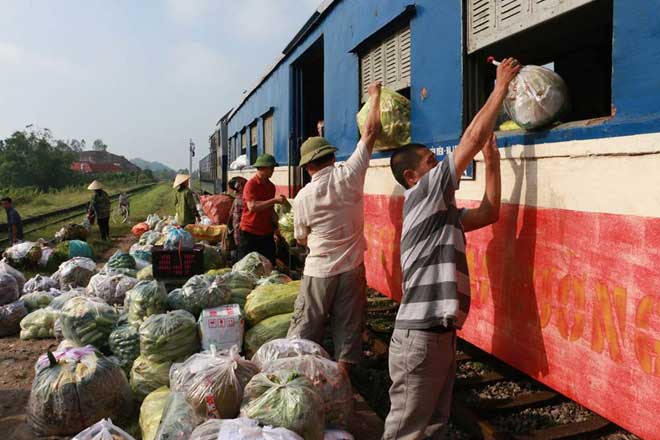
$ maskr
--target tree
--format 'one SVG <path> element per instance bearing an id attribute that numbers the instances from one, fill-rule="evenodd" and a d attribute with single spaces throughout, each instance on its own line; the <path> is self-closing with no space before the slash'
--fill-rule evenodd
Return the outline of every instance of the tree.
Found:
<path id="1" fill-rule="evenodd" d="M 79 153 L 83 151 L 84 151 L 85 147 L 84 140 L 80 141 L 76 139 L 72 139 L 67 142 L 73 151 Z"/>
<path id="2" fill-rule="evenodd" d="M 108 147 L 101 139 L 97 139 L 93 142 L 93 147 L 91 148 L 95 151 L 107 151 Z"/>

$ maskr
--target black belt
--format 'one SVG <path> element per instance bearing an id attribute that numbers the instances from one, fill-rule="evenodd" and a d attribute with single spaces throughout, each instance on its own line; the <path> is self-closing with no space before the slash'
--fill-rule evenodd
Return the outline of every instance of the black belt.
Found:
<path id="1" fill-rule="evenodd" d="M 437 334 L 441 334 L 450 332 L 454 330 L 453 328 L 444 326 L 435 326 L 435 327 L 424 329 L 421 331 Z"/>

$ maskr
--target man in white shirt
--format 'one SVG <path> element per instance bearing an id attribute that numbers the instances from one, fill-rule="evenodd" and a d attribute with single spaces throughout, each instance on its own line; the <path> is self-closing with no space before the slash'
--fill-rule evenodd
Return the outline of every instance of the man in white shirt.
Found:
<path id="1" fill-rule="evenodd" d="M 359 362 L 362 352 L 361 335 L 364 323 L 364 312 L 366 301 L 366 281 L 364 263 L 366 244 L 364 237 L 363 187 L 375 141 L 381 130 L 380 111 L 380 82 L 369 85 L 369 94 L 372 101 L 371 109 L 360 140 L 355 151 L 345 163 L 335 164 L 335 149 L 324 137 L 311 137 L 302 145 L 300 166 L 304 167 L 311 176 L 311 182 L 300 191 L 294 201 L 294 236 L 300 244 L 308 246 L 310 251 L 305 264 L 304 275 L 288 334 L 320 342 L 326 322 L 326 317 L 330 316 L 336 357 L 341 368 L 348 374 L 352 365 Z"/>

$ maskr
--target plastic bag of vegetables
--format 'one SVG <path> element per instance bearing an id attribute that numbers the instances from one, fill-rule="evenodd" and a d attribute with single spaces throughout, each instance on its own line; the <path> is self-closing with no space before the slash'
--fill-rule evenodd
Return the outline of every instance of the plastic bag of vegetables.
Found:
<path id="1" fill-rule="evenodd" d="M 313 355 L 329 359 L 329 355 L 323 347 L 315 342 L 309 340 L 296 337 L 288 338 L 276 339 L 266 343 L 261 346 L 254 355 L 251 360 L 263 369 L 272 361 L 279 359 L 307 355 Z"/>
<path id="2" fill-rule="evenodd" d="M 128 322 L 137 327 L 149 316 L 167 311 L 167 293 L 163 284 L 155 281 L 139 281 L 132 289 L 128 291 L 125 297 L 124 307 L 128 312 Z"/>
<path id="3" fill-rule="evenodd" d="M 198 337 L 195 316 L 183 310 L 174 311 L 150 316 L 140 325 L 140 354 L 153 362 L 179 361 L 198 351 L 200 346 Z"/>
<path id="4" fill-rule="evenodd" d="M 137 280 L 140 281 L 149 281 L 154 279 L 153 274 L 153 266 L 149 265 L 137 272 Z"/>
<path id="5" fill-rule="evenodd" d="M 30 242 L 22 242 L 11 247 L 6 250 L 3 255 L 13 267 L 36 267 L 40 261 L 41 255 L 41 247 L 38 243 Z"/>
<path id="6" fill-rule="evenodd" d="M 130 255 L 137 260 L 140 260 L 150 262 L 152 261 L 152 252 L 153 246 L 148 244 L 142 245 L 137 243 L 133 244 L 129 250 Z"/>
<path id="7" fill-rule="evenodd" d="M 119 366 L 96 352 L 92 346 L 86 346 L 81 348 L 67 349 L 41 356 L 35 366 L 35 375 L 28 405 L 28 421 L 34 433 L 39 436 L 67 436 L 74 435 L 94 423 L 104 418 L 111 418 L 122 422 L 131 411 L 132 405 L 132 398 L 126 378 Z"/>
<path id="8" fill-rule="evenodd" d="M 151 246 L 155 244 L 161 237 L 161 233 L 154 231 L 148 231 L 143 234 L 140 238 L 137 244 L 140 246 Z"/>
<path id="9" fill-rule="evenodd" d="M 23 318 L 20 323 L 21 330 L 20 335 L 20 339 L 24 340 L 35 339 L 43 339 L 52 338 L 54 335 L 54 323 L 61 313 L 59 311 L 48 308 L 44 308 L 33 311 Z"/>
<path id="10" fill-rule="evenodd" d="M 89 235 L 89 231 L 84 225 L 72 223 L 69 223 L 61 228 L 55 235 L 55 237 L 58 241 L 77 240 L 86 240 Z"/>
<path id="11" fill-rule="evenodd" d="M 61 310 L 64 306 L 68 300 L 79 296 L 83 296 L 84 292 L 80 292 L 76 290 L 71 291 L 64 291 L 59 295 L 54 297 L 50 303 L 49 308 L 56 310 Z"/>
<path id="12" fill-rule="evenodd" d="M 326 430 L 324 433 L 324 440 L 355 440 L 354 436 L 351 434 L 345 431 L 341 430 L 336 430 L 332 429 L 330 430 Z"/>
<path id="13" fill-rule="evenodd" d="M 37 291 L 23 295 L 21 298 L 29 312 L 48 307 L 56 295 L 59 291 L 54 289 L 54 293 L 48 292 Z"/>
<path id="14" fill-rule="evenodd" d="M 149 214 L 145 221 L 152 231 L 161 220 L 159 216 L 156 214 Z"/>
<path id="15" fill-rule="evenodd" d="M 77 297 L 70 300 L 63 306 L 60 318 L 62 325 L 63 335 L 65 338 L 73 341 L 81 346 L 86 345 L 92 345 L 99 349 L 104 350 L 108 349 L 108 337 L 113 330 L 119 317 L 118 313 L 116 309 L 102 301 L 97 299 L 82 297 Z"/>
<path id="16" fill-rule="evenodd" d="M 15 278 L 10 275 L 6 273 L 0 273 L 0 305 L 3 305 L 11 303 L 17 300 L 20 297 L 19 288 Z"/>
<path id="17" fill-rule="evenodd" d="M 26 282 L 26 279 L 21 272 L 11 266 L 7 263 L 5 259 L 1 259 L 0 262 L 0 274 L 10 275 L 16 281 L 18 288 L 20 294 Z"/>
<path id="18" fill-rule="evenodd" d="M 154 440 L 163 416 L 163 412 L 167 403 L 170 392 L 169 388 L 165 386 L 162 386 L 147 395 L 140 408 L 139 423 L 142 434 L 142 440 Z"/>
<path id="19" fill-rule="evenodd" d="M 135 360 L 140 354 L 140 346 L 139 331 L 132 325 L 126 323 L 116 327 L 109 335 L 109 347 L 112 353 L 117 357 L 119 364 L 128 376 Z"/>
<path id="20" fill-rule="evenodd" d="M 128 252 L 116 251 L 110 258 L 107 263 L 107 266 L 112 269 L 135 269 L 135 260 Z"/>
<path id="21" fill-rule="evenodd" d="M 285 313 L 287 314 L 276 315 L 263 320 L 253 327 L 246 331 L 245 336 L 245 345 L 246 353 L 251 356 L 264 344 L 275 339 L 280 339 L 286 337 L 293 313 Z"/>
<path id="22" fill-rule="evenodd" d="M 272 284 L 286 284 L 291 282 L 293 280 L 285 274 L 278 272 L 280 271 L 273 270 L 269 276 L 262 278 L 257 281 L 257 286 Z"/>
<path id="23" fill-rule="evenodd" d="M 222 268 L 225 264 L 225 261 L 222 255 L 220 248 L 208 245 L 204 245 L 204 270 L 205 272 L 210 270 Z"/>
<path id="24" fill-rule="evenodd" d="M 181 364 L 173 364 L 170 373 L 170 385 L 172 390 L 184 393 L 188 401 L 199 416 L 206 418 L 220 418 L 227 419 L 237 417 L 243 397 L 245 387 L 252 377 L 259 373 L 259 369 L 256 364 L 241 357 L 238 352 L 238 348 L 234 346 L 227 354 L 217 354 L 212 348 L 211 353 L 202 353 L 193 355 Z"/>
<path id="25" fill-rule="evenodd" d="M 134 287 L 138 283 L 137 279 L 120 274 L 110 274 L 102 272 L 92 276 L 86 289 L 87 294 L 101 298 L 111 305 L 123 305 L 125 300 L 126 293 Z"/>
<path id="26" fill-rule="evenodd" d="M 231 268 L 212 269 L 205 272 L 206 275 L 219 276 L 223 276 L 231 272 Z"/>
<path id="27" fill-rule="evenodd" d="M 380 108 L 382 129 L 375 143 L 374 150 L 386 150 L 405 145 L 411 143 L 410 112 L 410 101 L 405 97 L 394 91 L 387 88 L 383 87 L 381 91 L 380 102 Z M 373 100 L 369 98 L 357 115 L 357 122 L 360 132 L 363 133 L 365 124 L 367 120 Z"/>
<path id="28" fill-rule="evenodd" d="M 197 317 L 205 309 L 227 304 L 231 296 L 231 290 L 223 284 L 221 278 L 205 275 L 197 275 L 190 278 L 181 289 L 176 289 L 168 294 L 167 302 L 170 309 L 179 310 L 185 310 Z"/>
<path id="29" fill-rule="evenodd" d="M 256 283 L 256 278 L 250 274 L 243 272 L 230 272 L 222 276 L 222 282 L 231 289 L 231 296 L 229 302 L 231 304 L 238 304 L 244 307 L 247 297 L 255 287 Z"/>
<path id="30" fill-rule="evenodd" d="M 523 67 L 509 85 L 507 96 L 504 101 L 504 108 L 507 114 L 517 125 L 526 129 L 534 129 L 549 125 L 558 120 L 570 107 L 568 88 L 562 78 L 553 71 L 543 67 L 531 65 Z"/>
<path id="31" fill-rule="evenodd" d="M 53 274 L 52 278 L 57 281 L 62 288 L 69 287 L 86 287 L 90 279 L 96 272 L 96 265 L 93 260 L 83 257 L 76 257 L 61 264 L 58 270 Z"/>
<path id="32" fill-rule="evenodd" d="M 75 436 L 72 440 L 136 440 L 132 436 L 120 428 L 114 425 L 110 419 L 103 419 Z"/>
<path id="33" fill-rule="evenodd" d="M 27 316 L 28 312 L 23 301 L 20 300 L 0 307 L 0 337 L 11 336 L 18 334 L 21 328 L 19 323 Z"/>
<path id="34" fill-rule="evenodd" d="M 286 213 L 279 217 L 278 223 L 280 232 L 282 236 L 290 246 L 295 245 L 296 241 L 294 235 L 294 215 L 292 211 Z"/>
<path id="35" fill-rule="evenodd" d="M 273 268 L 271 262 L 265 257 L 257 252 L 251 252 L 233 266 L 231 271 L 238 272 L 246 272 L 258 279 L 270 275 Z"/>
<path id="36" fill-rule="evenodd" d="M 167 401 L 163 410 L 159 428 L 155 436 L 155 440 L 188 440 L 196 427 L 204 421 L 204 419 L 196 415 L 191 405 L 188 403 L 184 394 L 180 392 L 176 392 L 172 391 L 168 396 Z"/>
<path id="37" fill-rule="evenodd" d="M 37 291 L 43 291 L 47 292 L 51 289 L 59 289 L 59 284 L 52 278 L 44 275 L 38 274 L 26 282 L 23 288 L 23 293 L 25 294 Z"/>
<path id="38" fill-rule="evenodd" d="M 212 419 L 205 422 L 194 430 L 190 440 L 304 440 L 298 434 L 288 429 L 279 427 L 275 428 L 267 426 L 262 427 L 254 420 L 243 418 L 223 420 Z"/>
<path id="39" fill-rule="evenodd" d="M 169 386 L 169 372 L 172 365 L 170 361 L 159 363 L 149 361 L 145 356 L 138 356 L 133 363 L 130 374 L 130 383 L 131 389 L 137 400 L 143 400 L 148 394 L 161 387 L 165 386 Z"/>
<path id="40" fill-rule="evenodd" d="M 185 230 L 180 228 L 173 228 L 168 231 L 163 247 L 167 250 L 189 250 L 193 249 L 194 245 L 194 240 L 191 234 Z"/>
<path id="41" fill-rule="evenodd" d="M 240 415 L 258 421 L 260 424 L 287 428 L 299 434 L 306 440 L 322 440 L 325 423 L 322 399 L 308 378 L 292 370 L 280 370 L 268 374 L 262 373 L 255 375 L 246 388 Z"/>
<path id="42" fill-rule="evenodd" d="M 283 284 L 267 284 L 256 287 L 248 296 L 245 305 L 245 312 L 247 321 L 252 325 L 255 325 L 263 320 L 272 316 L 293 312 L 294 306 L 300 287 L 300 281 Z"/>
<path id="43" fill-rule="evenodd" d="M 352 388 L 349 377 L 340 369 L 337 363 L 329 359 L 313 355 L 304 355 L 293 357 L 283 358 L 271 361 L 265 364 L 262 370 L 263 373 L 271 373 L 281 370 L 293 370 L 306 376 L 313 384 L 323 400 L 326 424 L 333 427 L 346 428 L 353 410 L 353 397 Z"/>

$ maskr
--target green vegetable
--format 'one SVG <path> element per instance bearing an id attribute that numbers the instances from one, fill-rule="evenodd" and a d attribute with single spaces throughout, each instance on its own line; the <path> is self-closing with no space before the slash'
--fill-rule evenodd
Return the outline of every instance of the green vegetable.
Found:
<path id="1" fill-rule="evenodd" d="M 267 258 L 257 252 L 251 252 L 233 266 L 231 271 L 238 272 L 246 272 L 258 279 L 259 278 L 267 276 L 272 272 L 272 264 Z"/>
<path id="2" fill-rule="evenodd" d="M 280 370 L 269 374 L 261 373 L 253 377 L 246 388 L 240 416 L 255 420 L 261 424 L 286 428 L 299 434 L 306 440 L 323 440 L 325 422 L 324 418 L 323 401 L 308 378 L 292 370 Z"/>
<path id="3" fill-rule="evenodd" d="M 278 271 L 274 270 L 269 276 L 259 279 L 256 286 L 260 286 L 270 284 L 286 284 L 292 281 L 290 277 Z"/>
<path id="4" fill-rule="evenodd" d="M 136 265 L 135 260 L 129 253 L 118 251 L 107 261 L 107 266 L 112 269 L 135 269 Z"/>
<path id="5" fill-rule="evenodd" d="M 149 265 L 137 273 L 137 277 L 138 281 L 152 280 L 154 279 L 153 274 L 153 266 Z"/>
<path id="6" fill-rule="evenodd" d="M 169 371 L 173 362 L 166 362 L 158 363 L 150 361 L 145 356 L 140 356 L 134 361 L 130 375 L 130 385 L 134 395 L 138 401 L 144 400 L 148 394 L 161 387 L 169 385 Z"/>
<path id="7" fill-rule="evenodd" d="M 272 316 L 293 312 L 294 305 L 300 288 L 300 281 L 283 284 L 265 284 L 254 289 L 248 296 L 245 305 L 245 312 L 247 321 L 252 325 L 255 325 L 263 320 Z"/>
<path id="8" fill-rule="evenodd" d="M 171 393 L 167 386 L 163 386 L 148 394 L 142 404 L 140 410 L 139 422 L 142 433 L 142 440 L 154 440 L 156 436 L 168 398 Z"/>
<path id="9" fill-rule="evenodd" d="M 183 310 L 177 310 L 163 314 L 152 315 L 145 320 L 140 327 L 140 351 L 142 356 L 153 362 L 161 362 L 182 360 L 199 350 L 199 344 L 196 321 L 193 315 Z"/>
<path id="10" fill-rule="evenodd" d="M 202 310 L 215 307 L 226 304 L 229 300 L 231 295 L 231 290 L 223 284 L 222 279 L 207 275 L 197 275 L 190 278 L 184 285 L 182 289 L 176 289 L 169 294 L 167 299 L 169 308 L 176 310 L 185 310 L 198 317 Z"/>
<path id="11" fill-rule="evenodd" d="M 280 233 L 289 245 L 295 245 L 296 241 L 294 235 L 294 216 L 293 212 L 288 212 L 280 216 L 278 221 Z"/>
<path id="12" fill-rule="evenodd" d="M 204 245 L 204 271 L 214 270 L 222 268 L 225 264 L 225 261 L 222 255 L 220 248 L 208 245 Z"/>
<path id="13" fill-rule="evenodd" d="M 276 315 L 269 318 L 265 319 L 247 331 L 245 335 L 245 342 L 246 352 L 250 358 L 263 344 L 272 340 L 286 337 L 293 313 L 284 313 L 286 314 Z"/>
<path id="14" fill-rule="evenodd" d="M 28 312 L 32 312 L 38 309 L 46 308 L 53 300 L 53 295 L 40 291 L 36 291 L 34 292 L 23 295 L 20 299 L 24 302 Z"/>
<path id="15" fill-rule="evenodd" d="M 118 358 L 119 364 L 128 376 L 135 360 L 140 354 L 140 344 L 139 331 L 134 327 L 126 323 L 115 328 L 109 335 L 109 347 L 113 354 Z"/>
<path id="16" fill-rule="evenodd" d="M 20 323 L 21 330 L 20 335 L 20 339 L 24 340 L 33 339 L 41 339 L 52 338 L 54 335 L 54 322 L 59 317 L 60 312 L 51 308 L 45 308 L 41 309 L 37 309 L 23 318 Z"/>
<path id="17" fill-rule="evenodd" d="M 149 316 L 167 311 L 167 293 L 163 284 L 155 281 L 139 281 L 134 288 L 127 292 L 124 304 L 124 308 L 128 311 L 128 322 L 137 327 Z"/>
<path id="18" fill-rule="evenodd" d="M 78 297 L 70 300 L 63 306 L 61 317 L 62 329 L 64 337 L 82 346 L 87 345 L 93 345 L 102 350 L 108 350 L 108 337 L 114 328 L 119 316 L 116 309 L 101 301 L 83 297 Z"/>
<path id="19" fill-rule="evenodd" d="M 375 150 L 386 150 L 405 145 L 411 143 L 410 114 L 410 101 L 405 97 L 387 88 L 382 88 L 380 100 L 380 108 L 382 129 L 375 143 Z M 357 115 L 357 121 L 360 132 L 363 133 L 365 124 L 369 114 L 373 99 L 369 98 Z"/>

